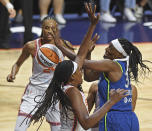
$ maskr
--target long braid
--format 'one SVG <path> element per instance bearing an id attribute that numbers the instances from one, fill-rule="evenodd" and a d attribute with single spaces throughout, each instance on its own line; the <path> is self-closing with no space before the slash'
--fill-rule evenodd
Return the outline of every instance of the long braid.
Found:
<path id="1" fill-rule="evenodd" d="M 40 121 L 41 123 L 43 122 L 43 118 L 46 114 L 50 106 L 53 111 L 55 108 L 56 103 L 60 101 L 60 102 L 62 106 L 63 112 L 65 113 L 66 117 L 68 117 L 67 110 L 71 110 L 71 104 L 69 99 L 62 89 L 62 84 L 66 84 L 71 76 L 73 71 L 73 64 L 71 60 L 65 60 L 65 61 L 58 63 L 58 64 L 55 70 L 53 78 L 49 86 L 43 95 L 41 99 L 38 103 L 34 109 L 29 115 L 36 109 L 38 109 L 37 110 L 31 118 L 30 121 L 30 123 L 34 121 L 34 123 Z"/>
<path id="2" fill-rule="evenodd" d="M 146 72 L 146 71 L 150 72 L 150 70 L 148 66 L 143 63 L 144 62 L 148 62 L 152 63 L 152 62 L 148 61 L 149 60 L 144 60 L 142 59 L 142 55 L 138 48 L 132 44 L 132 43 L 127 40 L 123 38 L 120 38 L 118 39 L 124 49 L 129 56 L 129 75 L 131 79 L 136 81 L 137 83 L 138 81 L 138 77 L 140 73 L 140 76 L 145 76 Z"/>

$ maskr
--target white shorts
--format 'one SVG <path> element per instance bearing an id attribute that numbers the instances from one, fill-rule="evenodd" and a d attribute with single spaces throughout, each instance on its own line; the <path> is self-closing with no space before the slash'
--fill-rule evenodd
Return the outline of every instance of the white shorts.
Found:
<path id="1" fill-rule="evenodd" d="M 22 99 L 19 111 L 19 115 L 26 116 L 34 109 L 37 104 L 38 103 L 35 103 L 39 101 L 41 97 L 44 93 L 46 89 L 47 88 L 42 88 L 34 86 L 30 84 L 27 87 L 23 96 Z M 56 125 L 60 124 L 60 116 L 59 107 L 59 103 L 57 103 L 55 109 L 56 107 L 56 110 L 50 111 L 52 109 L 49 109 L 46 115 L 46 119 L 50 124 L 54 124 Z M 36 110 L 33 113 L 32 111 L 32 115 L 34 114 Z M 36 102 L 34 101 L 35 99 L 36 101 Z"/>

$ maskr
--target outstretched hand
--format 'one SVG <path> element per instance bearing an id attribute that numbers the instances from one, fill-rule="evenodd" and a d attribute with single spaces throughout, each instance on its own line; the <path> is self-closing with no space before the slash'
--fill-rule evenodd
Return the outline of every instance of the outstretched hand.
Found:
<path id="1" fill-rule="evenodd" d="M 115 89 L 111 89 L 110 92 L 110 100 L 114 102 L 115 103 L 119 102 L 121 99 L 129 95 L 127 94 L 128 90 L 120 89 L 120 88 L 116 90 Z"/>
<path id="2" fill-rule="evenodd" d="M 88 14 L 91 24 L 92 24 L 96 25 L 98 22 L 100 17 L 100 13 L 99 12 L 96 17 L 95 13 L 96 11 L 96 6 L 95 4 L 93 8 L 91 4 L 92 3 L 85 3 L 85 7 L 86 11 Z"/>
<path id="3" fill-rule="evenodd" d="M 94 50 L 96 43 L 96 41 L 101 37 L 96 33 L 92 39 L 90 41 L 88 47 L 89 45 L 88 53 L 90 53 Z"/>

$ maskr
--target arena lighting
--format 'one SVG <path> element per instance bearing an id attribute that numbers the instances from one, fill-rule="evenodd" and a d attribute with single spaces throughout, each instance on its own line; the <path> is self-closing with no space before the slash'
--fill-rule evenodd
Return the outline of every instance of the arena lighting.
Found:
<path id="1" fill-rule="evenodd" d="M 11 27 L 10 30 L 12 33 L 18 33 L 26 31 L 25 30 L 24 26 L 20 26 L 16 27 Z M 42 29 L 39 27 L 32 27 L 32 33 L 37 34 L 39 37 L 41 34 Z"/>

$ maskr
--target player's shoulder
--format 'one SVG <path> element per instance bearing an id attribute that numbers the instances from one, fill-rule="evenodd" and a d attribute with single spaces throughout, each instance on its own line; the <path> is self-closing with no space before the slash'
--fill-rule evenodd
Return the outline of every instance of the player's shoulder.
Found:
<path id="1" fill-rule="evenodd" d="M 35 49 L 36 48 L 35 41 L 35 40 L 31 41 L 30 41 L 26 43 L 25 42 L 24 48 L 31 49 Z"/>

